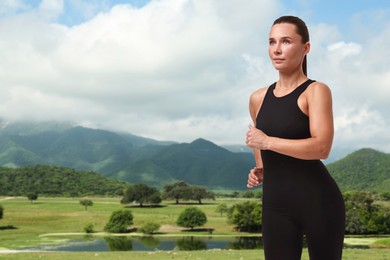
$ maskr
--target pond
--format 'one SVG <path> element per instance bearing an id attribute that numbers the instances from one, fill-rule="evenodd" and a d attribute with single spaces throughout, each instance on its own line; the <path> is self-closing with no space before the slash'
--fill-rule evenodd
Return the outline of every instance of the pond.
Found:
<path id="1" fill-rule="evenodd" d="M 236 250 L 243 249 L 259 249 L 263 247 L 261 237 L 196 237 L 192 236 L 180 237 L 156 237 L 152 236 L 138 237 L 111 237 L 97 238 L 90 236 L 83 239 L 71 240 L 63 244 L 49 245 L 44 245 L 36 247 L 23 249 L 22 251 L 50 251 L 73 252 L 91 252 L 114 251 L 154 251 L 158 250 L 162 251 L 181 250 L 189 251 L 194 250 L 225 249 L 232 249 Z"/>
<path id="2" fill-rule="evenodd" d="M 237 250 L 244 249 L 263 249 L 262 237 L 256 236 L 218 237 L 206 236 L 195 236 L 164 237 L 148 236 L 138 237 L 120 236 L 99 238 L 91 236 L 86 236 L 83 238 L 73 239 L 61 244 L 42 245 L 34 247 L 25 248 L 17 251 L 24 251 L 73 252 L 91 252 L 114 251 L 171 251 L 175 250 L 190 251 L 196 250 L 227 249 Z M 368 245 L 359 245 L 344 244 L 344 248 L 350 248 L 369 249 Z M 304 247 L 308 246 L 304 241 Z"/>

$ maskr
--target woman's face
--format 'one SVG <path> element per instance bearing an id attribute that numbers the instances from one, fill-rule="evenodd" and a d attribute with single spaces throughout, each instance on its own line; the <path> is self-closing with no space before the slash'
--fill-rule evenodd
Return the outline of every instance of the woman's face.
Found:
<path id="1" fill-rule="evenodd" d="M 286 23 L 282 23 L 280 24 L 276 24 L 272 26 L 269 37 L 269 55 L 271 59 L 274 66 L 278 71 L 286 73 L 293 72 L 302 68 L 302 64 L 304 56 L 309 52 L 310 48 L 310 43 L 302 43 L 302 38 L 296 31 L 296 27 L 294 24 Z"/>

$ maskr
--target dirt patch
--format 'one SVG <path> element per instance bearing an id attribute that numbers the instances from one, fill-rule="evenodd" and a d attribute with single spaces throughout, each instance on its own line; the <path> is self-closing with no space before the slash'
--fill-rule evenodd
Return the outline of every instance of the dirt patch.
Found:
<path id="1" fill-rule="evenodd" d="M 182 230 L 182 227 L 175 226 L 171 225 L 162 225 L 159 230 L 161 232 L 178 232 Z"/>

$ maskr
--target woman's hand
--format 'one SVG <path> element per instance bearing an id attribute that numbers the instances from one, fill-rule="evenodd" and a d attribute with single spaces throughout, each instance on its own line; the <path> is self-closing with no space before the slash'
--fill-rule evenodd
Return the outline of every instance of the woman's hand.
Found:
<path id="1" fill-rule="evenodd" d="M 249 147 L 258 149 L 262 150 L 266 150 L 269 149 L 268 144 L 268 136 L 263 132 L 260 130 L 251 125 L 249 125 L 249 129 L 246 135 L 246 145 Z"/>
<path id="2" fill-rule="evenodd" d="M 248 175 L 248 181 L 247 186 L 248 188 L 252 188 L 256 186 L 257 186 L 263 182 L 263 168 L 259 167 L 254 167 L 250 172 Z"/>

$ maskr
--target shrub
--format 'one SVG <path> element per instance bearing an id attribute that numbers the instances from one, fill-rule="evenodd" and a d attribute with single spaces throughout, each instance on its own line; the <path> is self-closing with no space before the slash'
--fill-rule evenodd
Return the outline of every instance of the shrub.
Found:
<path id="1" fill-rule="evenodd" d="M 228 223 L 235 224 L 238 230 L 242 232 L 242 231 L 253 232 L 257 232 L 261 230 L 261 215 L 262 213 L 261 204 L 257 202 L 246 201 L 246 202 L 241 203 L 233 205 L 228 211 Z"/>
<path id="2" fill-rule="evenodd" d="M 159 230 L 159 229 L 161 225 L 157 223 L 151 222 L 147 222 L 149 223 L 146 223 L 142 226 L 141 231 L 143 233 L 148 234 L 152 234 Z"/>
<path id="3" fill-rule="evenodd" d="M 84 228 L 84 231 L 87 233 L 93 233 L 94 231 L 94 225 L 91 223 L 87 224 Z"/>
<path id="4" fill-rule="evenodd" d="M 113 212 L 110 218 L 108 223 L 105 225 L 104 230 L 108 232 L 115 233 L 125 233 L 127 230 L 128 226 L 133 224 L 133 216 L 130 210 L 118 210 Z"/>

